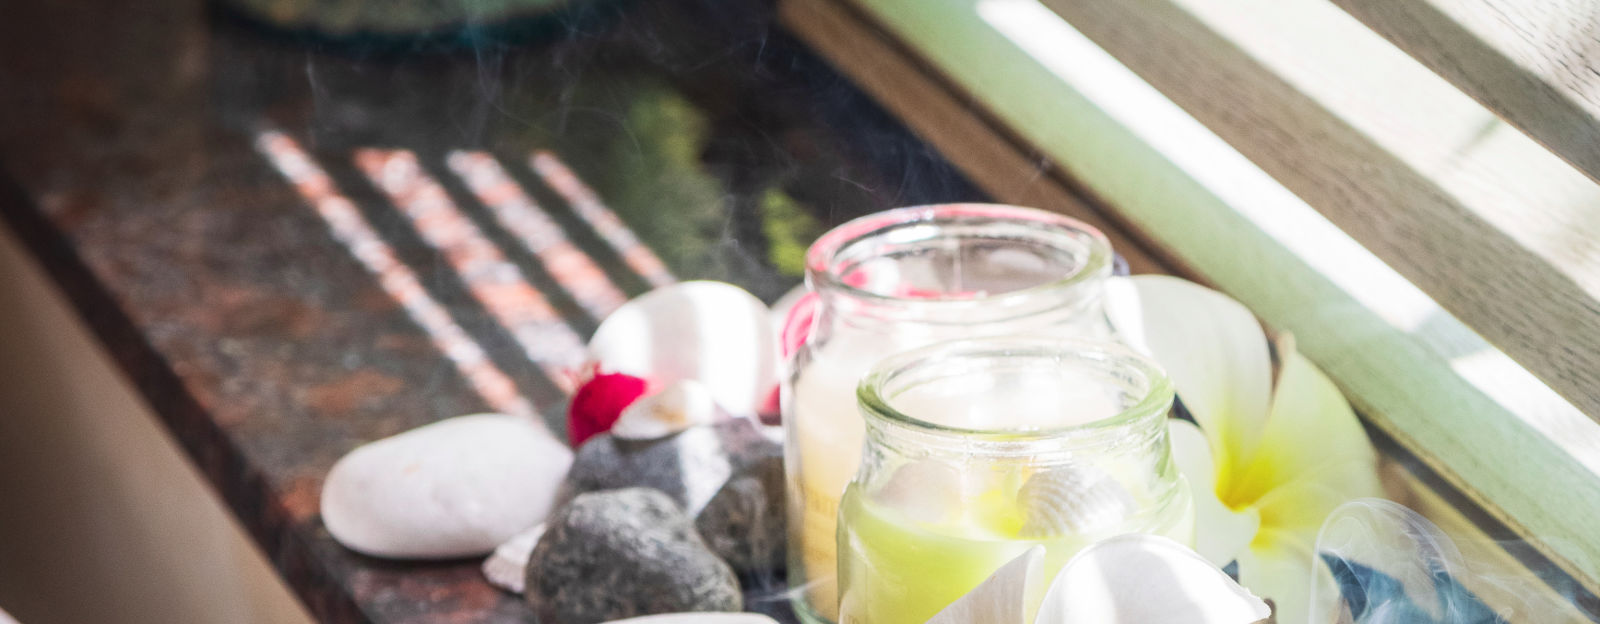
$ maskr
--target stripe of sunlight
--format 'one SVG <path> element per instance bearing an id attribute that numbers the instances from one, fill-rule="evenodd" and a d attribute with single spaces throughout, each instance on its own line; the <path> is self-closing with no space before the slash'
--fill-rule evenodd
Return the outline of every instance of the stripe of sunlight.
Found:
<path id="1" fill-rule="evenodd" d="M 448 166 L 464 182 L 483 205 L 489 208 L 498 223 L 518 238 L 526 248 L 536 256 L 558 283 L 571 293 L 581 306 L 595 319 L 602 320 L 626 301 L 626 296 L 591 258 L 570 242 L 559 225 L 515 182 L 493 156 L 479 151 L 451 151 L 446 158 Z"/>
<path id="2" fill-rule="evenodd" d="M 597 232 L 622 257 L 629 267 L 655 287 L 663 287 L 677 281 L 662 260 L 647 246 L 640 241 L 632 230 L 611 210 L 602 203 L 595 192 L 585 184 L 570 168 L 551 152 L 542 150 L 533 153 L 529 161 L 531 168 L 573 207 L 577 214 Z"/>
<path id="3" fill-rule="evenodd" d="M 1471 334 L 1476 348 L 1466 355 L 1446 354 L 1452 369 L 1508 411 L 1522 419 L 1595 473 L 1600 474 L 1600 427 L 1524 368 L 1474 334 L 1427 295 L 1261 169 L 1037 0 L 976 0 L 976 11 L 986 22 L 1129 129 L 1253 223 L 1392 326 L 1430 341 L 1426 321 L 1443 319 L 1447 334 Z"/>
<path id="4" fill-rule="evenodd" d="M 444 188 L 424 172 L 415 154 L 405 150 L 360 149 L 354 153 L 355 164 L 391 201 L 410 221 L 423 240 L 440 252 L 466 285 L 473 296 L 517 341 L 528 358 L 540 367 L 545 376 L 568 395 L 574 390 L 572 374 L 586 358 L 583 342 L 548 301 L 481 231 L 470 221 L 450 199 Z"/>
<path id="5" fill-rule="evenodd" d="M 255 147 L 294 188 L 324 221 L 330 232 L 369 273 L 376 277 L 381 288 L 422 328 L 437 349 L 451 361 L 473 390 L 493 409 L 502 413 L 538 420 L 531 403 L 520 393 L 510 377 L 490 360 L 483 349 L 463 328 L 453 321 L 444 307 L 429 295 L 414 272 L 403 264 L 350 200 L 337 191 L 331 178 L 294 139 L 278 130 L 266 130 L 256 134 Z"/>

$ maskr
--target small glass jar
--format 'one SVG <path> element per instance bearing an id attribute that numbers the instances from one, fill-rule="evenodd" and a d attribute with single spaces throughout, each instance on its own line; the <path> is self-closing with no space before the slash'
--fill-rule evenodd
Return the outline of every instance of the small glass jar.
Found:
<path id="1" fill-rule="evenodd" d="M 1077 220 L 1040 210 L 988 204 L 949 204 L 899 209 L 875 214 L 846 223 L 823 235 L 807 252 L 807 283 L 816 297 L 812 321 L 804 342 L 795 353 L 780 397 L 788 439 L 785 447 L 789 497 L 789 583 L 796 591 L 795 610 L 810 623 L 836 620 L 836 523 L 839 500 L 859 463 L 864 431 L 855 396 L 856 385 L 874 364 L 892 354 L 950 339 L 1013 334 L 1104 337 L 1112 334 L 1103 307 L 1104 281 L 1111 275 L 1113 252 L 1103 233 Z"/>
<path id="2" fill-rule="evenodd" d="M 841 624 L 921 624 L 1031 546 L 1044 545 L 1046 579 L 1052 578 L 1077 550 L 1109 536 L 1132 532 L 1157 533 L 1187 544 L 1193 542 L 1193 501 L 1171 457 L 1166 422 L 1175 392 L 1162 370 L 1149 360 L 1116 343 L 1018 337 L 953 341 L 886 359 L 859 384 L 858 397 L 866 428 L 866 445 L 860 466 L 841 503 L 838 537 Z"/>

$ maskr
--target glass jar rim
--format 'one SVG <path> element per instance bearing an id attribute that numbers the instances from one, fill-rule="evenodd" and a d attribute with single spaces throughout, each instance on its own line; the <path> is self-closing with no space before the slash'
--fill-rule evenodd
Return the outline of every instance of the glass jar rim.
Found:
<path id="1" fill-rule="evenodd" d="M 1137 424 L 1142 420 L 1164 415 L 1175 399 L 1175 388 L 1163 369 L 1151 359 L 1119 343 L 1101 340 L 1015 336 L 962 338 L 942 342 L 890 356 L 881 361 L 857 384 L 857 400 L 869 423 L 877 421 L 922 434 L 979 441 L 1018 443 L 1055 440 L 1073 435 L 1091 435 Z M 892 406 L 884 390 L 895 379 L 932 361 L 945 361 L 951 358 L 1013 357 L 1030 355 L 1074 358 L 1107 362 L 1121 371 L 1132 372 L 1147 381 L 1148 386 L 1138 401 L 1120 410 L 1117 414 L 1085 423 L 1042 428 L 970 428 L 940 424 L 910 415 Z"/>
<path id="2" fill-rule="evenodd" d="M 807 277 L 814 292 L 842 292 L 853 298 L 881 305 L 908 303 L 953 308 L 974 308 L 995 306 L 997 302 L 1029 300 L 1042 293 L 1069 291 L 1079 285 L 1110 274 L 1113 254 L 1109 241 L 1100 230 L 1078 219 L 1034 208 L 988 203 L 951 203 L 904 207 L 871 214 L 851 220 L 830 230 L 817 239 L 807 251 L 806 260 Z M 849 283 L 837 272 L 839 255 L 854 243 L 884 233 L 890 229 L 914 224 L 981 220 L 1010 221 L 1036 225 L 1087 240 L 1087 255 L 1074 271 L 1057 279 L 1014 290 L 976 297 L 948 298 L 910 297 L 883 293 Z"/>

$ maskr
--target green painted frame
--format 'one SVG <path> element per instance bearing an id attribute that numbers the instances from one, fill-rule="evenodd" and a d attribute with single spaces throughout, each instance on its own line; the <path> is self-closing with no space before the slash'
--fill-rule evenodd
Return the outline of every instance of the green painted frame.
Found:
<path id="1" fill-rule="evenodd" d="M 1600 537 L 1590 519 L 1600 517 L 1600 477 L 1551 440 L 1461 376 L 1426 340 L 1391 323 L 1250 218 L 1297 199 L 1235 152 L 1211 154 L 1244 163 L 1219 176 L 1213 162 L 1172 151 L 1173 141 L 1192 139 L 1227 146 L 1125 69 L 1088 77 L 1061 64 L 1117 63 L 1084 39 L 1072 57 L 1045 61 L 1013 40 L 979 13 L 1007 0 L 841 0 L 887 31 L 898 44 L 932 67 L 1007 132 L 1046 157 L 1080 188 L 1194 275 L 1244 302 L 1275 329 L 1294 333 L 1299 348 L 1334 379 L 1369 422 L 1394 438 L 1501 522 L 1527 538 L 1543 554 L 1594 593 L 1600 585 Z M 1145 90 L 1131 102 L 1117 92 Z"/>

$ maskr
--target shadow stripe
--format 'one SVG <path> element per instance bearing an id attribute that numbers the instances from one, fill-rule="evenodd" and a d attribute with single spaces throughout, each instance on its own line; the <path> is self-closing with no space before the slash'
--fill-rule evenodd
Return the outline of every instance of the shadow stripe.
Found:
<path id="1" fill-rule="evenodd" d="M 441 253 L 477 301 L 514 337 L 528 359 L 537 364 L 546 377 L 566 394 L 573 391 L 572 373 L 585 361 L 582 339 L 566 324 L 552 305 L 458 207 L 452 202 L 443 187 L 424 172 L 415 154 L 404 150 L 359 149 L 352 158 L 358 167 L 410 222 L 422 239 Z"/>
<path id="2" fill-rule="evenodd" d="M 429 295 L 414 272 L 398 259 L 393 249 L 382 239 L 353 202 L 338 192 L 331 178 L 295 140 L 279 131 L 267 130 L 258 134 L 254 146 L 291 184 L 323 220 L 333 235 L 378 281 L 380 286 L 424 331 L 444 356 L 451 361 L 473 389 L 488 405 L 499 412 L 538 420 L 535 410 L 509 377 L 488 358 L 484 350 L 461 326 L 454 322 L 444 307 Z"/>

